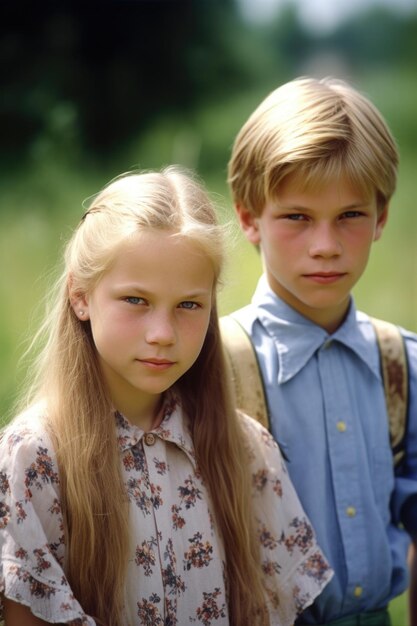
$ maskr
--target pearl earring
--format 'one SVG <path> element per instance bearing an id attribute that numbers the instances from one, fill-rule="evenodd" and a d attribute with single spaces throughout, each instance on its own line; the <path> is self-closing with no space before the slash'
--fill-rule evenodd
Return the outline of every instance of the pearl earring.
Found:
<path id="1" fill-rule="evenodd" d="M 79 311 L 79 316 L 82 317 L 84 316 L 84 311 L 82 310 Z"/>

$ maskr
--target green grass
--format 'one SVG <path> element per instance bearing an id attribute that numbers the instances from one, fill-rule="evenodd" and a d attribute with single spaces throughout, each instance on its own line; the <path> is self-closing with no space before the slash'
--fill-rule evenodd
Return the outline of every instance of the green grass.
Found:
<path id="1" fill-rule="evenodd" d="M 390 603 L 389 610 L 392 622 L 392 626 L 406 626 L 408 623 L 408 597 L 407 592 L 398 597 Z"/>

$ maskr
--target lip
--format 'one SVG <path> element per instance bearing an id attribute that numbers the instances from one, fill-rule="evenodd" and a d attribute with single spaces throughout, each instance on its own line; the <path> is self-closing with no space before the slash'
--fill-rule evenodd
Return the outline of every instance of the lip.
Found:
<path id="1" fill-rule="evenodd" d="M 325 285 L 326 284 L 331 284 L 337 282 L 346 276 L 346 273 L 340 272 L 315 272 L 317 273 L 306 274 L 302 275 L 307 279 L 317 283 Z"/>
<path id="2" fill-rule="evenodd" d="M 142 359 L 137 359 L 139 363 L 143 365 L 148 368 L 159 371 L 168 369 L 175 364 L 175 362 L 167 359 L 149 358 L 144 358 Z"/>

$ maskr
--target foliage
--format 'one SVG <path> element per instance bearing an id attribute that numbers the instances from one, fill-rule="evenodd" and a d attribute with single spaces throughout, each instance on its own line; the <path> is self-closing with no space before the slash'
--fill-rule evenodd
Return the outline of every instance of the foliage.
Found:
<path id="1" fill-rule="evenodd" d="M 182 113 L 185 117 L 199 104 L 241 88 L 248 79 L 252 67 L 238 42 L 251 40 L 243 23 L 236 19 L 232 0 L 163 0 L 86 2 L 80 3 L 2 3 L 0 7 L 0 21 L 2 32 L 0 43 L 0 79 L 6 96 L 0 106 L 0 112 L 4 134 L 2 143 L 3 167 L 19 164 L 29 150 L 40 150 L 46 141 L 53 142 L 75 159 L 86 152 L 105 163 L 113 160 L 115 155 L 132 136 L 144 130 L 155 115 Z"/>
<path id="2" fill-rule="evenodd" d="M 408 16 L 395 14 L 384 8 L 374 7 L 365 13 L 355 17 L 347 23 L 343 24 L 325 39 L 333 49 L 343 50 L 355 68 L 361 68 L 365 60 L 366 65 L 387 69 L 400 67 L 410 69 L 414 68 L 417 55 L 417 11 Z"/>
<path id="3" fill-rule="evenodd" d="M 11 168 L 30 167 L 33 159 L 44 159 L 58 152 L 73 164 L 82 160 L 107 168 L 124 155 L 127 147 L 160 118 L 176 119 L 183 125 L 203 108 L 215 106 L 237 94 L 270 88 L 300 73 L 341 70 L 354 76 L 368 68 L 413 68 L 417 52 L 417 11 L 407 16 L 392 13 L 386 8 L 374 8 L 344 23 L 333 33 L 310 32 L 300 21 L 294 3 L 285 3 L 275 19 L 266 24 L 256 26 L 244 22 L 238 11 L 238 0 L 104 0 L 86 0 L 82 2 L 0 3 L 0 79 L 3 95 L 0 105 L 0 118 L 3 130 L 0 151 L 1 175 L 9 174 Z M 331 64 L 316 64 L 326 58 Z"/>

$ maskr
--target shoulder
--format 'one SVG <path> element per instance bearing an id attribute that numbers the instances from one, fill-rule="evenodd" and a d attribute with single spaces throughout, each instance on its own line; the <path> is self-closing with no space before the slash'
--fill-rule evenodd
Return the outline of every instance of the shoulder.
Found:
<path id="1" fill-rule="evenodd" d="M 376 330 L 377 326 L 390 327 L 398 330 L 404 342 L 406 349 L 408 358 L 413 360 L 413 361 L 417 359 L 417 334 L 405 328 L 398 324 L 368 316 L 363 313 L 357 313 L 357 321 L 364 335 L 369 339 L 376 342 Z"/>
<path id="2" fill-rule="evenodd" d="M 223 340 L 227 346 L 232 347 L 235 352 L 239 345 L 241 350 L 246 343 L 242 338 L 242 335 L 246 335 L 251 344 L 256 348 L 256 353 L 262 352 L 261 345 L 268 352 L 278 339 L 275 335 L 266 331 L 264 324 L 260 321 L 260 309 L 252 303 L 246 306 L 222 317 L 220 323 L 222 332 Z"/>
<path id="3" fill-rule="evenodd" d="M 248 451 L 248 456 L 250 461 L 253 466 L 266 465 L 273 464 L 281 467 L 282 463 L 282 457 L 277 443 L 270 433 L 261 423 L 239 410 L 238 412 L 239 418 L 245 437 L 245 445 Z"/>
<path id="4" fill-rule="evenodd" d="M 256 321 L 258 317 L 258 311 L 257 307 L 252 304 L 249 304 L 239 309 L 234 311 L 225 317 L 230 317 L 237 321 L 246 331 L 250 333 L 253 325 Z"/>
<path id="5" fill-rule="evenodd" d="M 392 331 L 397 331 L 404 342 L 407 352 L 412 354 L 414 359 L 417 352 L 417 334 L 407 329 L 396 323 L 370 316 L 362 312 L 358 311 L 356 315 L 356 323 L 364 339 L 371 343 L 378 344 L 377 337 L 378 333 L 381 339 L 389 338 L 390 340 L 395 339 L 396 332 Z"/>
<path id="6" fill-rule="evenodd" d="M 417 334 L 413 332 L 403 328 L 400 325 L 399 328 L 400 332 L 403 337 L 406 344 L 407 348 L 409 347 L 411 350 L 416 351 L 417 349 Z"/>
<path id="7" fill-rule="evenodd" d="M 395 357 L 401 354 L 402 350 L 397 344 L 397 338 L 402 339 L 405 350 L 405 357 L 410 381 L 414 389 L 417 383 L 417 334 L 395 323 L 370 317 L 363 313 L 357 312 L 357 321 L 361 334 L 369 344 L 378 345 L 389 360 L 394 360 L 396 365 Z M 404 362 L 402 356 L 398 362 Z M 377 337 L 379 333 L 379 342 Z M 398 331 L 399 335 L 395 332 L 394 331 Z"/>
<path id="8" fill-rule="evenodd" d="M 274 440 L 267 429 L 258 421 L 248 415 L 240 410 L 238 410 L 238 416 L 241 426 L 248 437 L 249 438 L 262 443 L 262 446 L 266 441 L 269 446 L 269 440 L 274 444 Z"/>
<path id="9" fill-rule="evenodd" d="M 410 380 L 413 385 L 414 390 L 417 383 L 417 335 L 414 333 L 400 327 L 400 331 L 403 337 L 405 344 L 407 360 L 408 368 L 409 372 Z"/>
<path id="10" fill-rule="evenodd" d="M 407 360 L 410 372 L 413 378 L 417 378 L 417 334 L 399 326 L 399 329 L 405 344 Z"/>
<path id="11" fill-rule="evenodd" d="M 375 329 L 378 324 L 390 326 L 397 328 L 400 334 L 403 338 L 406 344 L 409 345 L 417 344 L 417 334 L 401 326 L 401 325 L 391 321 L 377 318 L 369 315 L 361 311 L 356 311 L 356 322 L 359 328 L 365 337 L 374 341 L 376 340 Z"/>
<path id="12" fill-rule="evenodd" d="M 42 406 L 36 405 L 16 417 L 2 430 L 0 440 L 0 467 L 9 471 L 13 471 L 14 466 L 23 464 L 28 467 L 34 462 L 42 456 L 50 458 L 54 456 L 54 452 L 52 443 L 46 429 L 44 411 Z"/>

